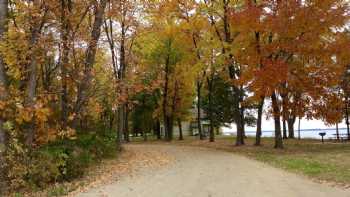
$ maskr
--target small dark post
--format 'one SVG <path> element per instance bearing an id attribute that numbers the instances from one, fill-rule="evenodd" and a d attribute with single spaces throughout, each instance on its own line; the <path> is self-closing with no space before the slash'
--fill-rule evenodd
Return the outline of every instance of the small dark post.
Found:
<path id="1" fill-rule="evenodd" d="M 324 142 L 324 136 L 327 134 L 324 132 L 320 132 L 319 135 L 321 136 L 322 140 L 322 145 Z"/>

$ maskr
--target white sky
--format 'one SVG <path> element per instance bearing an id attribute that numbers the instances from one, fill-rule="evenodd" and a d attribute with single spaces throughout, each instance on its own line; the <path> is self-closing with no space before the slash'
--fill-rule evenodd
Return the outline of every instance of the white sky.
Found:
<path id="1" fill-rule="evenodd" d="M 302 119 L 301 122 L 301 129 L 320 129 L 335 128 L 335 125 L 328 126 L 324 124 L 321 120 L 310 120 Z M 264 116 L 263 119 L 262 126 L 262 130 L 265 131 L 269 131 L 274 130 L 274 122 L 272 118 L 271 118 L 268 120 L 266 120 L 266 116 Z M 224 133 L 225 132 L 229 132 L 236 131 L 236 125 L 234 124 L 232 124 L 232 128 L 223 128 Z M 254 127 L 246 127 L 246 131 L 254 131 L 257 129 Z M 346 125 L 344 121 L 340 124 L 339 123 L 339 128 L 346 128 Z M 298 119 L 297 119 L 294 126 L 295 130 L 299 129 L 298 128 Z M 282 128 L 282 124 L 281 122 L 281 126 Z"/>

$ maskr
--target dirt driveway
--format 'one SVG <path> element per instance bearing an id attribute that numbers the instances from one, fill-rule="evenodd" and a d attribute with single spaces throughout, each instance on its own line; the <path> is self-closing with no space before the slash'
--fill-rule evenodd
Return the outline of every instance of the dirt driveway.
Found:
<path id="1" fill-rule="evenodd" d="M 173 162 L 165 167 L 158 169 L 143 168 L 131 176 L 124 177 L 120 180 L 107 185 L 89 190 L 87 192 L 78 194 L 79 197 L 186 197 L 291 197 L 350 197 L 350 191 L 319 184 L 311 181 L 306 178 L 277 169 L 253 160 L 226 152 L 212 150 L 204 148 L 190 147 L 184 147 L 169 145 L 128 145 L 128 148 L 138 151 L 157 150 L 162 151 L 170 155 L 174 158 Z"/>

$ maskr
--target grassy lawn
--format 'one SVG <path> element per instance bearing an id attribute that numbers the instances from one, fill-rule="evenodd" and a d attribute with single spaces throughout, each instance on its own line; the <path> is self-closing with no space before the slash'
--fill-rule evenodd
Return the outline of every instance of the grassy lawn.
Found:
<path id="1" fill-rule="evenodd" d="M 234 139 L 231 137 L 218 137 L 214 143 L 211 143 L 207 141 L 201 141 L 189 138 L 184 141 L 179 141 L 175 140 L 173 143 L 178 145 L 195 146 L 207 147 L 232 152 L 252 158 L 289 171 L 305 175 L 315 180 L 333 183 L 346 187 L 350 187 L 350 143 L 329 143 L 322 144 L 317 140 L 293 140 L 289 139 L 284 141 L 285 149 L 281 150 L 277 150 L 273 148 L 274 139 L 270 138 L 263 138 L 262 141 L 263 145 L 259 147 L 253 146 L 254 142 L 254 138 L 250 138 L 246 139 L 246 146 L 238 147 L 234 146 Z"/>

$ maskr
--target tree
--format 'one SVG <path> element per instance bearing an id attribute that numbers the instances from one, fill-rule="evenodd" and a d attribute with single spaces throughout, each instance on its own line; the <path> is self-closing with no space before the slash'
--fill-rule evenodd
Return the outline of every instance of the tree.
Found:
<path id="1" fill-rule="evenodd" d="M 107 0 L 101 0 L 101 2 L 95 4 L 94 7 L 95 12 L 94 17 L 94 21 L 91 32 L 90 39 L 88 42 L 88 46 L 85 53 L 86 53 L 84 64 L 83 77 L 82 81 L 79 84 L 77 88 L 77 97 L 75 105 L 73 110 L 75 114 L 75 118 L 74 122 L 76 122 L 79 114 L 80 114 L 84 104 L 86 103 L 88 99 L 87 90 L 89 85 L 90 85 L 92 78 L 92 71 L 96 56 L 97 46 L 100 36 L 101 32 L 101 28 L 103 24 L 103 19 L 107 2 Z"/>
<path id="2" fill-rule="evenodd" d="M 7 145 L 7 136 L 4 124 L 7 121 L 3 118 L 3 114 L 0 114 L 0 195 L 2 195 L 7 189 L 6 166 L 6 161 L 5 156 Z M 5 63 L 2 58 L 2 54 L 0 52 L 0 110 L 3 110 L 4 105 L 7 99 L 8 94 L 7 85 L 7 80 L 6 67 Z M 0 42 L 2 42 L 5 35 L 7 31 L 8 9 L 8 1 L 6 0 L 1 0 L 0 3 Z"/>

